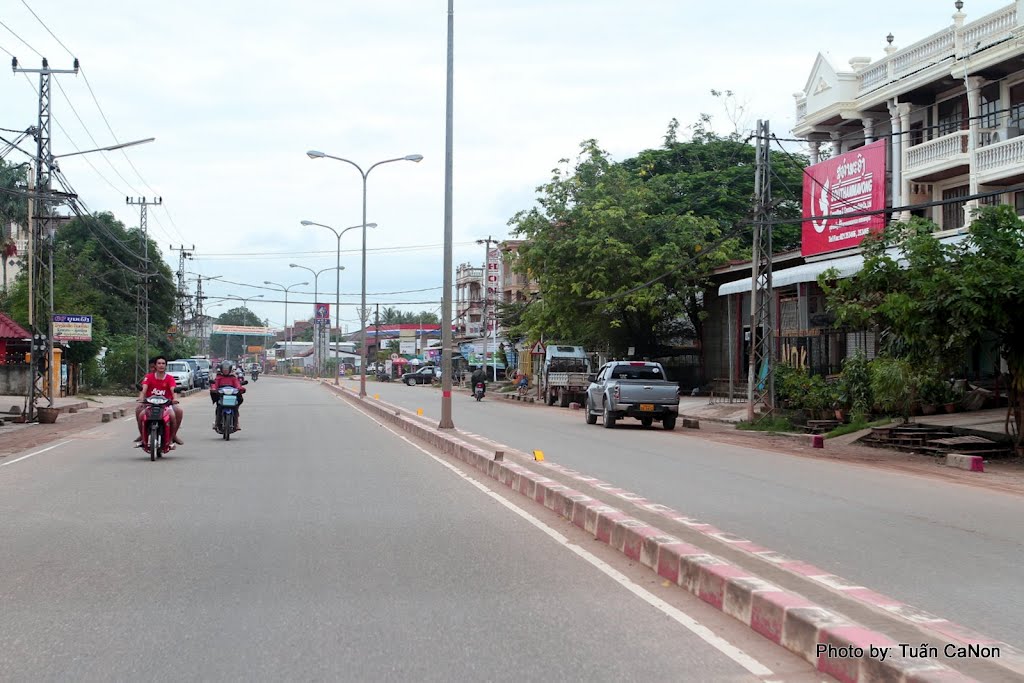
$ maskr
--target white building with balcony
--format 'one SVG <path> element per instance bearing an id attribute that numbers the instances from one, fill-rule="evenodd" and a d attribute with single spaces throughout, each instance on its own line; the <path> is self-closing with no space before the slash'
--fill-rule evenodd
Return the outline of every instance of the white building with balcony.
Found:
<path id="1" fill-rule="evenodd" d="M 833 157 L 877 140 L 887 140 L 887 207 L 909 207 L 895 218 L 907 219 L 912 214 L 932 219 L 945 232 L 964 228 L 974 207 L 986 203 L 1012 204 L 1024 216 L 1024 192 L 1006 191 L 1024 180 L 1024 0 L 1017 0 L 987 15 L 968 22 L 960 1 L 950 2 L 951 24 L 904 48 L 896 48 L 890 34 L 882 59 L 851 58 L 848 69 L 840 69 L 819 53 L 803 92 L 795 94 L 797 117 L 794 135 L 812 140 L 811 163 L 815 163 L 822 143 L 830 145 Z M 974 200 L 965 198 L 988 192 L 1003 193 Z M 937 12 L 932 18 L 939 24 L 942 16 Z"/>

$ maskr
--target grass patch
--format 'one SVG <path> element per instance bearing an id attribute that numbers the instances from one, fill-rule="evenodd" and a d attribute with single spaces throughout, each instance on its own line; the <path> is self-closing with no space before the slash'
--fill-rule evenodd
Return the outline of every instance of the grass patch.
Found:
<path id="1" fill-rule="evenodd" d="M 743 421 L 737 423 L 736 428 L 740 430 L 768 432 L 797 432 L 801 430 L 793 426 L 789 420 L 782 417 L 775 416 L 773 417 L 767 417 L 753 422 Z"/>
<path id="2" fill-rule="evenodd" d="M 854 422 L 847 424 L 841 425 L 835 429 L 825 434 L 825 438 L 834 438 L 859 431 L 873 427 L 884 426 L 893 422 L 893 418 L 884 418 L 870 422 L 860 421 Z"/>

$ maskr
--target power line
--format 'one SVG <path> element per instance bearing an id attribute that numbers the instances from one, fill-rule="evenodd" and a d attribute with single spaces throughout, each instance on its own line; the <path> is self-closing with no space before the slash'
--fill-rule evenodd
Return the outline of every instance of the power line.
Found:
<path id="1" fill-rule="evenodd" d="M 4 28 L 33 52 L 41 58 L 45 57 L 40 53 L 33 47 L 23 39 L 14 31 L 2 21 L 0 21 L 0 25 Z"/>
<path id="2" fill-rule="evenodd" d="M 25 0 L 22 0 L 22 3 L 43 27 L 72 58 L 76 57 L 53 32 L 49 28 L 29 5 Z"/>

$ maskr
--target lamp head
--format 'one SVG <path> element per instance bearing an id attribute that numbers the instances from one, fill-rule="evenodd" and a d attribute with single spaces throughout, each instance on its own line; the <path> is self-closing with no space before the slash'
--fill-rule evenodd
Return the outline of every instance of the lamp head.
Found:
<path id="1" fill-rule="evenodd" d="M 410 161 L 418 163 L 423 160 L 423 155 L 416 154 L 405 155 L 404 160 Z"/>
<path id="2" fill-rule="evenodd" d="M 309 226 L 313 225 L 313 222 L 308 220 L 304 220 L 300 221 L 301 225 L 305 226 Z"/>
<path id="3" fill-rule="evenodd" d="M 376 228 L 378 224 L 374 223 L 367 223 L 366 226 L 368 228 Z"/>
<path id="4" fill-rule="evenodd" d="M 291 268 L 295 268 L 300 267 L 298 264 L 291 263 L 293 264 L 289 264 L 290 269 Z"/>
<path id="5" fill-rule="evenodd" d="M 326 154 L 320 151 L 314 150 L 307 151 L 307 156 L 312 159 L 322 158 L 326 156 Z"/>

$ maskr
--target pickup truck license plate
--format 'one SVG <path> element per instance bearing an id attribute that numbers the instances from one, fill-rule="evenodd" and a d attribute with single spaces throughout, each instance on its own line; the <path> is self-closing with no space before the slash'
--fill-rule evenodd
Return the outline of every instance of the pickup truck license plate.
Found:
<path id="1" fill-rule="evenodd" d="M 655 407 L 654 408 L 654 404 L 640 404 L 640 410 L 643 411 L 654 411 Z"/>

